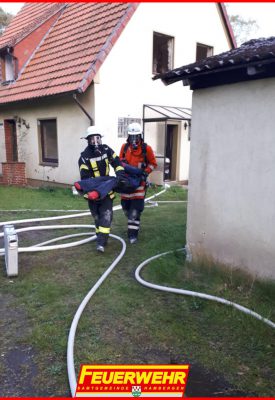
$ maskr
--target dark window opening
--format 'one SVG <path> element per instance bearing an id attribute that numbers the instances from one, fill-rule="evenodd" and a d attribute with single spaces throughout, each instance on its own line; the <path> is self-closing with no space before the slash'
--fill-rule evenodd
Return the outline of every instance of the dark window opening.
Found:
<path id="1" fill-rule="evenodd" d="M 154 32 L 153 37 L 153 74 L 162 73 L 166 72 L 169 70 L 173 69 L 174 45 L 174 38 L 170 36 Z"/>
<path id="2" fill-rule="evenodd" d="M 199 61 L 203 59 L 213 55 L 213 47 L 198 43 L 197 42 L 196 51 L 196 61 Z"/>
<path id="3" fill-rule="evenodd" d="M 17 79 L 18 73 L 18 60 L 10 53 L 5 53 L 0 56 L 1 65 L 1 80 L 2 84 L 6 84 L 12 82 Z"/>
<path id="4" fill-rule="evenodd" d="M 39 120 L 38 123 L 40 137 L 41 159 L 41 163 L 46 164 L 53 164 L 58 165 L 58 154 L 57 131 L 57 126 L 56 119 L 49 119 L 47 120 Z"/>

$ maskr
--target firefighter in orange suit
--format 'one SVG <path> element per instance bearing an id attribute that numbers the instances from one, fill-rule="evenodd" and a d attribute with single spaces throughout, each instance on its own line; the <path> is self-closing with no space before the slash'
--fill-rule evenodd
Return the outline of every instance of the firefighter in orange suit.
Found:
<path id="1" fill-rule="evenodd" d="M 143 141 L 141 124 L 133 123 L 128 126 L 128 135 L 127 142 L 122 145 L 120 153 L 120 160 L 125 163 L 143 170 L 143 179 L 139 187 L 134 192 L 129 194 L 123 193 L 121 195 L 121 204 L 124 212 L 128 220 L 128 238 L 130 243 L 133 244 L 137 242 L 140 226 L 140 220 L 141 214 L 144 209 L 144 201 L 146 193 L 146 181 L 148 176 L 157 166 L 155 156 L 151 147 Z"/>

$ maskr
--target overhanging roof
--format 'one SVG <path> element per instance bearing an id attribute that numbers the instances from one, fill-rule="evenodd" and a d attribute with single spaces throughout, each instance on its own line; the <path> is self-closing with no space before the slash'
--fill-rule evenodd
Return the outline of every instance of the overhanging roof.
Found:
<path id="1" fill-rule="evenodd" d="M 189 108 L 177 107 L 173 106 L 169 106 L 153 105 L 145 104 L 143 107 L 143 118 L 144 122 L 154 122 L 158 121 L 177 120 L 186 120 L 190 121 L 191 119 L 191 109 Z"/>
<path id="2" fill-rule="evenodd" d="M 189 85 L 191 89 L 195 89 L 226 84 L 271 77 L 275 77 L 275 37 L 254 39 L 244 43 L 240 47 L 214 56 L 209 57 L 197 62 L 177 68 L 162 74 L 157 75 L 152 79 L 161 79 L 167 86 L 181 80 L 185 86 Z"/>

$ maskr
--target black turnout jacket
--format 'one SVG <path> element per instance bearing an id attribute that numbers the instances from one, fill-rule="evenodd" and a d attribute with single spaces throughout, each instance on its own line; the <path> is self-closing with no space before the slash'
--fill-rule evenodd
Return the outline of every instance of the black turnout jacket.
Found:
<path id="1" fill-rule="evenodd" d="M 109 176 L 110 164 L 114 169 L 116 173 L 125 169 L 122 166 L 119 158 L 117 154 L 107 145 L 103 144 L 98 146 L 88 145 L 85 149 L 81 154 L 78 162 L 79 166 L 80 174 L 81 179 L 93 178 L 96 177 Z"/>

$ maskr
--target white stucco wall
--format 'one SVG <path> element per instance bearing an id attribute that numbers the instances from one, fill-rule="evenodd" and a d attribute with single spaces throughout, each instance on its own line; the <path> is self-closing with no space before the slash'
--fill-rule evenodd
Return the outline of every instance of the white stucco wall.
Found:
<path id="1" fill-rule="evenodd" d="M 196 61 L 196 41 L 214 47 L 214 52 L 219 53 L 229 49 L 227 41 L 215 3 L 140 3 L 134 14 L 102 66 L 98 75 L 98 82 L 95 86 L 96 107 L 95 112 L 95 122 L 103 127 L 109 145 L 118 152 L 124 140 L 117 137 L 117 123 L 118 117 L 131 117 L 142 118 L 142 104 L 149 104 L 191 107 L 191 100 L 192 94 L 189 88 L 184 88 L 181 82 L 165 87 L 161 81 L 152 81 L 153 31 L 175 37 L 174 60 L 174 68 Z M 189 151 L 189 144 L 186 133 L 182 130 L 181 145 L 186 154 L 180 156 L 185 160 L 180 164 L 179 179 L 188 179 Z M 153 142 L 152 147 L 156 150 Z"/>
<path id="2" fill-rule="evenodd" d="M 11 106 L 7 110 L 0 113 L 0 121 L 6 119 L 11 118 L 15 115 L 19 116 L 24 119 L 31 127 L 27 129 L 22 125 L 20 129 L 17 124 L 17 139 L 18 145 L 19 161 L 26 162 L 26 168 L 27 178 L 49 182 L 54 182 L 66 184 L 70 184 L 79 179 L 78 160 L 81 151 L 85 148 L 87 144 L 86 140 L 79 139 L 85 135 L 86 130 L 89 125 L 89 120 L 83 112 L 70 96 L 69 98 L 52 99 L 47 101 L 37 101 L 36 105 L 28 106 Z M 39 143 L 37 121 L 40 119 L 57 118 L 58 158 L 58 167 L 44 166 L 40 164 L 39 153 Z M 93 114 L 93 88 L 92 85 L 83 96 L 77 97 L 89 113 Z M 2 150 L 0 162 L 7 160 L 5 154 Z"/>
<path id="3" fill-rule="evenodd" d="M 187 232 L 187 242 L 194 257 L 211 257 L 223 263 L 243 268 L 258 276 L 275 278 L 275 209 L 274 205 L 275 191 L 274 179 L 275 163 L 274 129 L 275 123 L 275 114 L 273 110 L 275 87 L 275 79 L 267 79 L 241 83 L 194 91 L 193 99 L 193 111 L 188 211 Z"/>

